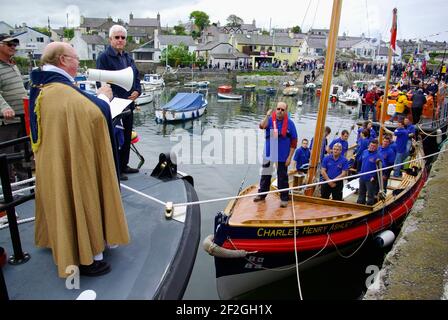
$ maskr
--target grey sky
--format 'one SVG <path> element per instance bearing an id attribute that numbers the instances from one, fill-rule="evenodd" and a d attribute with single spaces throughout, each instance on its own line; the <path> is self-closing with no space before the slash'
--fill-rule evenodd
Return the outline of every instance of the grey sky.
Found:
<path id="1" fill-rule="evenodd" d="M 73 19 L 73 13 L 78 9 L 81 15 L 92 17 L 105 17 L 110 16 L 128 21 L 129 13 L 133 13 L 135 18 L 155 17 L 160 12 L 162 26 L 174 26 L 180 21 L 187 22 L 190 12 L 197 10 L 205 11 L 210 17 L 211 22 L 217 22 L 226 23 L 226 18 L 232 13 L 244 19 L 245 23 L 251 23 L 254 18 L 258 27 L 268 29 L 270 24 L 274 27 L 291 27 L 295 25 L 302 26 L 306 32 L 310 27 L 319 28 L 329 28 L 332 0 L 278 0 L 274 1 L 260 0 L 255 1 L 247 0 L 228 0 L 224 1 L 210 0 L 139 0 L 127 1 L 105 0 L 90 0 L 68 1 L 41 0 L 37 1 L 22 0 L 15 2 L 10 1 L 1 5 L 0 19 L 12 25 L 25 22 L 30 26 L 45 26 L 49 15 L 52 27 L 66 26 L 66 16 L 69 11 L 69 24 L 76 23 L 77 19 Z M 398 9 L 398 38 L 412 39 L 417 38 L 442 41 L 448 41 L 448 24 L 445 16 L 448 10 L 448 0 L 344 0 L 339 33 L 345 32 L 349 35 L 356 36 L 362 33 L 372 36 L 381 36 L 385 41 L 389 39 L 392 11 L 395 5 Z M 304 15 L 309 4 L 309 11 Z"/>

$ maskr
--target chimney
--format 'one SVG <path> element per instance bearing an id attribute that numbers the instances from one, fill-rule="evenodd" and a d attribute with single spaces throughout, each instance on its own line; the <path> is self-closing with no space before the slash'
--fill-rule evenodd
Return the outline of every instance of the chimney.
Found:
<path id="1" fill-rule="evenodd" d="M 253 19 L 252 24 L 255 28 L 256 26 L 256 21 L 257 20 Z"/>
<path id="2" fill-rule="evenodd" d="M 161 14 L 157 13 L 157 19 L 160 25 L 160 15 Z"/>
<path id="3" fill-rule="evenodd" d="M 133 16 L 132 11 L 129 15 L 129 19 L 130 21 L 133 20 Z"/>

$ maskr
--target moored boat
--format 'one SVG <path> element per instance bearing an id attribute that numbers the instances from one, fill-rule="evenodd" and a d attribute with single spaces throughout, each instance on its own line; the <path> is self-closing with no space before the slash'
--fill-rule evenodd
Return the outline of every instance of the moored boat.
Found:
<path id="1" fill-rule="evenodd" d="M 97 277 L 76 276 L 75 269 L 70 269 L 69 279 L 58 278 L 58 273 L 50 250 L 35 247 L 34 202 L 34 194 L 24 189 L 13 197 L 8 177 L 2 176 L 4 199 L 1 209 L 17 213 L 18 217 L 9 214 L 8 223 L 0 226 L 0 244 L 11 257 L 9 263 L 3 264 L 0 257 L 0 276 L 6 280 L 6 286 L 0 285 L 0 296 L 16 300 L 64 300 L 87 299 L 110 300 L 139 299 L 181 299 L 188 283 L 196 256 L 200 233 L 200 206 L 185 207 L 173 212 L 169 211 L 164 203 L 172 201 L 188 202 L 197 200 L 192 178 L 179 172 L 166 155 L 162 154 L 157 165 L 153 171 L 143 170 L 137 174 L 130 175 L 128 181 L 121 187 L 122 201 L 125 212 L 131 240 L 128 245 L 116 248 L 105 248 L 104 255 L 111 267 L 111 271 L 107 274 Z M 1 167 L 3 173 L 7 172 L 7 162 L 3 161 Z M 23 137 L 21 142 L 30 142 L 29 137 Z M 149 199 L 147 195 L 156 198 L 159 202 Z"/>
<path id="2" fill-rule="evenodd" d="M 155 111 L 156 120 L 161 122 L 174 121 L 182 121 L 197 118 L 203 115 L 207 106 L 208 102 L 202 94 L 198 93 L 177 93 L 176 96 L 163 106 Z"/>
<path id="3" fill-rule="evenodd" d="M 269 193 L 266 198 L 253 201 L 258 192 L 258 184 L 253 184 L 238 194 L 238 198 L 230 201 L 223 212 L 219 212 L 215 218 L 214 234 L 207 237 L 204 242 L 204 249 L 215 258 L 215 263 L 218 294 L 223 299 L 234 298 L 252 290 L 310 267 L 316 264 L 326 263 L 330 259 L 339 255 L 352 256 L 367 242 L 377 237 L 392 242 L 397 231 L 416 200 L 427 178 L 427 171 L 421 141 L 414 143 L 409 169 L 399 178 L 390 178 L 385 190 L 380 182 L 376 200 L 372 205 L 357 204 L 358 176 L 350 176 L 343 180 L 343 201 L 324 199 L 320 197 L 319 175 L 317 171 L 321 148 L 313 148 L 305 184 L 303 178 L 290 180 L 289 200 L 285 208 L 277 192 Z M 342 1 L 335 0 L 328 44 L 328 48 L 325 67 L 322 92 L 314 137 L 314 142 L 317 146 L 322 144 L 328 104 L 339 22 Z M 382 181 L 380 165 L 378 171 L 378 181 Z M 277 184 L 271 183 L 271 190 L 275 191 Z"/>

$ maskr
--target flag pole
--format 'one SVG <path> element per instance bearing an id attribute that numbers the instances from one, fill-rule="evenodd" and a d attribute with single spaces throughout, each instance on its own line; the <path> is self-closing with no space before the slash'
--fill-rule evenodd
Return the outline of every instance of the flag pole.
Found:
<path id="1" fill-rule="evenodd" d="M 387 111 L 388 101 L 389 83 L 390 81 L 391 69 L 392 51 L 395 50 L 396 45 L 397 27 L 397 8 L 393 8 L 393 19 L 391 33 L 391 39 L 389 48 L 388 53 L 388 61 L 386 78 L 385 89 L 381 108 L 380 125 L 380 130 L 379 134 L 380 144 L 382 143 L 384 132 L 383 126 Z"/>

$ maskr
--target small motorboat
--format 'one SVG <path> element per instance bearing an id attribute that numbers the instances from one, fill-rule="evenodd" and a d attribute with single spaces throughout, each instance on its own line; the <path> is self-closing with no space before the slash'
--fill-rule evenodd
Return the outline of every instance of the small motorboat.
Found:
<path id="1" fill-rule="evenodd" d="M 163 106 L 155 111 L 156 119 L 158 122 L 181 121 L 197 118 L 203 115 L 208 103 L 203 94 L 197 93 L 177 93 L 176 96 Z"/>
<path id="2" fill-rule="evenodd" d="M 283 91 L 283 95 L 288 96 L 294 96 L 298 94 L 299 89 L 296 87 L 286 87 Z"/>
<path id="3" fill-rule="evenodd" d="M 228 85 L 218 86 L 218 94 L 217 92 L 218 98 L 223 99 L 236 100 L 240 100 L 242 99 L 242 95 L 235 94 L 231 93 L 232 91 L 232 87 Z"/>
<path id="4" fill-rule="evenodd" d="M 153 93 L 145 91 L 143 91 L 139 97 L 135 100 L 135 105 L 141 105 L 149 103 L 153 101 Z"/>

